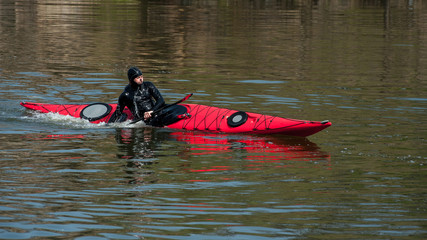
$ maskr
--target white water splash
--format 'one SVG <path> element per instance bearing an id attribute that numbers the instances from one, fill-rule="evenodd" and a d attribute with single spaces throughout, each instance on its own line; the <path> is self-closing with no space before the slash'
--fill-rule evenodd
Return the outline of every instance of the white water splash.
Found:
<path id="1" fill-rule="evenodd" d="M 100 123 L 96 124 L 92 123 L 85 119 L 80 118 L 76 118 L 68 115 L 63 115 L 56 113 L 43 113 L 35 112 L 30 116 L 22 117 L 23 119 L 27 119 L 38 122 L 43 123 L 55 124 L 57 126 L 61 126 L 69 128 L 91 129 L 94 128 L 135 128 L 146 127 L 147 125 L 142 121 L 134 124 L 130 124 L 131 120 L 119 123 Z"/>

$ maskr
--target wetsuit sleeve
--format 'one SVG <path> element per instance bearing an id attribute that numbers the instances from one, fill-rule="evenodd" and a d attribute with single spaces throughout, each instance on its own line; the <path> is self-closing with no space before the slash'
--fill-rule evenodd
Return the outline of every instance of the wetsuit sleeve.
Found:
<path id="1" fill-rule="evenodd" d="M 122 93 L 119 97 L 116 112 L 117 115 L 121 115 L 126 105 L 125 102 L 125 97 L 126 99 L 125 93 Z"/>
<path id="2" fill-rule="evenodd" d="M 150 92 L 152 97 L 153 97 L 156 102 L 152 109 L 154 111 L 155 111 L 161 107 L 165 104 L 165 102 L 161 94 L 157 88 L 156 89 L 155 85 L 150 82 L 149 85 Z"/>

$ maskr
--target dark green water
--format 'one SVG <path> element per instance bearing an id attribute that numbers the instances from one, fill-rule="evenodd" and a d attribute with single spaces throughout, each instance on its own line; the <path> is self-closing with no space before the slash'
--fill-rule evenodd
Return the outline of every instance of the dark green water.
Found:
<path id="1" fill-rule="evenodd" d="M 427 234 L 426 114 L 427 106 L 427 4 L 423 1 L 113 1 L 30 1 L 2 0 L 0 8 L 0 239 L 336 239 L 424 239 Z M 188 102 L 299 119 L 330 120 L 333 126 L 308 138 L 215 134 L 176 131 L 139 126 L 131 128 L 127 125 L 101 126 L 56 115 L 40 115 L 24 110 L 19 101 L 69 103 L 115 102 L 126 84 L 126 69 L 134 65 L 143 69 L 145 79 L 157 84 L 167 102 L 174 102 L 192 91 L 194 95 Z"/>

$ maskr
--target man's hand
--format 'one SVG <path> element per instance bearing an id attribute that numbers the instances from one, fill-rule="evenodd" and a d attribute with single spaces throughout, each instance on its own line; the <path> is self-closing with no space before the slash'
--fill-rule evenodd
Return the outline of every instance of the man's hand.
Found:
<path id="1" fill-rule="evenodd" d="M 153 111 L 148 111 L 144 113 L 144 118 L 145 120 L 151 118 L 152 116 Z"/>

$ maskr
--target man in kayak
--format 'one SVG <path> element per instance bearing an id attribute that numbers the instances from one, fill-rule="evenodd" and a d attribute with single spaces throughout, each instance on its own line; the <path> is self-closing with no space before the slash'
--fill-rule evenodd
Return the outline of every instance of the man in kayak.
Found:
<path id="1" fill-rule="evenodd" d="M 127 107 L 132 113 L 136 119 L 144 119 L 144 121 L 148 122 L 152 116 L 153 112 L 162 107 L 165 103 L 164 99 L 158 90 L 152 82 L 144 81 L 142 71 L 136 67 L 131 67 L 127 72 L 129 83 L 125 88 L 122 94 L 119 96 L 117 108 L 115 113 L 117 121 L 119 119 L 125 107 Z"/>

